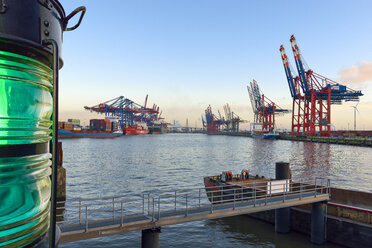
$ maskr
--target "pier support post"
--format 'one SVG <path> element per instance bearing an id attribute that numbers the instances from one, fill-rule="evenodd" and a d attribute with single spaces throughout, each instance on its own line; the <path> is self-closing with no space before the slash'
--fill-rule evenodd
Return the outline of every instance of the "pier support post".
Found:
<path id="1" fill-rule="evenodd" d="M 142 230 L 141 247 L 144 248 L 158 248 L 159 246 L 159 234 L 161 231 L 161 227 L 158 227 L 154 228 Z"/>
<path id="2" fill-rule="evenodd" d="M 290 207 L 286 207 L 288 208 L 275 209 L 275 231 L 279 233 L 288 233 L 290 230 Z M 283 162 L 277 162 L 276 165 L 276 180 L 291 179 L 291 173 L 289 165 L 289 163 Z"/>
<path id="3" fill-rule="evenodd" d="M 66 199 L 66 170 L 63 166 L 63 159 L 62 142 L 58 142 L 58 159 L 57 178 L 57 201 L 65 201 Z"/>
<path id="4" fill-rule="evenodd" d="M 322 202 L 312 203 L 311 220 L 311 242 L 315 244 L 323 244 L 325 241 L 325 228 L 324 207 L 324 203 Z"/>

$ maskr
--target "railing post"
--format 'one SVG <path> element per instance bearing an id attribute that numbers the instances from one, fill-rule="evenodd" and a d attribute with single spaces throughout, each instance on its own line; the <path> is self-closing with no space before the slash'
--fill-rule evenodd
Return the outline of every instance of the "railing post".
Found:
<path id="1" fill-rule="evenodd" d="M 210 214 L 211 213 L 213 213 L 213 209 L 214 195 L 214 190 L 212 190 L 211 204 Z"/>
<path id="2" fill-rule="evenodd" d="M 79 224 L 81 224 L 81 200 L 79 200 Z"/>
<path id="3" fill-rule="evenodd" d="M 329 196 L 330 192 L 330 179 L 327 179 L 327 193 Z"/>
<path id="4" fill-rule="evenodd" d="M 155 201 L 153 196 L 152 199 L 153 204 L 152 215 L 152 222 L 154 222 L 154 217 L 155 205 Z"/>
<path id="5" fill-rule="evenodd" d="M 255 183 L 253 183 L 253 189 L 254 193 L 253 191 L 254 195 L 254 208 L 256 205 L 256 190 Z"/>
<path id="6" fill-rule="evenodd" d="M 158 202 L 158 222 L 160 219 L 160 197 L 159 195 Z"/>
<path id="7" fill-rule="evenodd" d="M 188 214 L 188 194 L 186 194 L 186 209 L 185 216 L 189 215 Z"/>
<path id="8" fill-rule="evenodd" d="M 148 193 L 148 215 L 150 215 L 150 193 Z"/>
<path id="9" fill-rule="evenodd" d="M 315 187 L 314 198 L 316 198 L 317 190 L 317 181 L 315 177 Z"/>
<path id="10" fill-rule="evenodd" d="M 88 207 L 86 204 L 85 209 L 85 232 L 88 232 Z"/>
<path id="11" fill-rule="evenodd" d="M 177 210 L 176 206 L 177 200 L 177 191 L 175 189 L 175 210 Z"/>
<path id="12" fill-rule="evenodd" d="M 144 216 L 145 206 L 145 195 L 143 192 L 142 197 L 143 197 L 142 204 L 142 213 Z"/>
<path id="13" fill-rule="evenodd" d="M 201 206 L 201 188 L 199 188 L 199 209 Z"/>
<path id="14" fill-rule="evenodd" d="M 233 206 L 233 210 L 235 210 L 235 206 L 236 194 L 236 190 L 234 187 L 234 197 Z"/>
<path id="15" fill-rule="evenodd" d="M 301 179 L 300 182 L 300 201 L 302 199 L 303 187 L 303 179 Z"/>
<path id="16" fill-rule="evenodd" d="M 124 217 L 123 212 L 123 199 L 121 202 L 121 226 L 120 224 L 121 228 L 123 225 L 123 221 Z"/>
<path id="17" fill-rule="evenodd" d="M 112 201 L 113 208 L 112 213 L 112 219 L 114 220 L 115 211 L 114 204 L 115 203 L 114 200 L 115 199 L 113 196 Z"/>
<path id="18" fill-rule="evenodd" d="M 265 207 L 267 204 L 267 192 L 268 194 L 267 189 L 267 183 L 266 185 L 266 189 L 265 192 L 266 190 L 265 195 Z"/>
<path id="19" fill-rule="evenodd" d="M 272 188 L 272 181 L 269 181 L 270 189 L 270 198 L 271 200 Z"/>
<path id="20" fill-rule="evenodd" d="M 283 204 L 285 201 L 285 185 L 283 183 Z"/>

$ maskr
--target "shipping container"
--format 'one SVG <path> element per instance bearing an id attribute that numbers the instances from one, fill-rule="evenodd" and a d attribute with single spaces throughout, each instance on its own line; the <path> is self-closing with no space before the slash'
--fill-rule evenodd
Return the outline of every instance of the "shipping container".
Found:
<path id="1" fill-rule="evenodd" d="M 108 124 L 104 119 L 93 119 L 91 120 L 90 121 L 90 130 L 95 131 L 107 131 L 107 126 L 111 127 L 110 126 L 109 122 Z"/>
<path id="2" fill-rule="evenodd" d="M 58 122 L 58 127 L 59 129 L 63 129 L 64 127 L 64 122 Z"/>
<path id="3" fill-rule="evenodd" d="M 68 123 L 65 123 L 64 125 L 64 129 L 67 130 L 71 131 L 73 129 L 73 125 Z"/>
<path id="4" fill-rule="evenodd" d="M 80 120 L 78 119 L 68 119 L 68 122 L 73 124 L 74 125 L 80 125 Z"/>

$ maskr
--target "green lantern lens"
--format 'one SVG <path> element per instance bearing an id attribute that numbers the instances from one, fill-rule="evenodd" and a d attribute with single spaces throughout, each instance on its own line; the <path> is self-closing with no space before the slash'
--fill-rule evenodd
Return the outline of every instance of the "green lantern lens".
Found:
<path id="1" fill-rule="evenodd" d="M 43 64 L 33 59 L 13 53 L 0 51 L 0 149 L 7 149 L 21 145 L 34 145 L 47 143 L 51 140 L 52 126 L 51 118 L 53 109 L 52 89 L 53 91 L 52 78 L 53 74 L 51 69 Z M 12 155 L 8 157 L 3 154 L 0 158 L 0 247 L 19 247 L 26 246 L 44 235 L 49 227 L 49 205 L 51 190 L 50 176 L 51 172 L 51 154 L 46 151 L 24 156 Z"/>

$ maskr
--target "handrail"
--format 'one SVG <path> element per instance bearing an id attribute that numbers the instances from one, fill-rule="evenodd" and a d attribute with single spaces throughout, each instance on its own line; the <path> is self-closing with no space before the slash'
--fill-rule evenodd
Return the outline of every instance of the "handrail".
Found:
<path id="1" fill-rule="evenodd" d="M 200 187 L 188 188 L 158 192 L 146 192 L 141 194 L 137 194 L 97 198 L 93 198 L 74 200 L 69 200 L 58 202 L 60 212 L 57 216 L 60 220 L 56 222 L 61 225 L 78 224 L 85 226 L 85 232 L 89 231 L 89 224 L 98 221 L 111 221 L 118 224 L 122 227 L 128 219 L 134 216 L 141 216 L 153 222 L 159 221 L 167 213 L 188 216 L 190 212 L 199 209 L 203 211 L 206 209 L 212 213 L 220 206 L 227 204 L 228 208 L 234 210 L 242 206 L 248 206 L 255 207 L 259 204 L 272 204 L 273 200 L 279 200 L 283 203 L 290 200 L 300 200 L 304 197 L 310 196 L 315 198 L 320 194 L 329 194 L 330 183 L 329 179 L 323 178 L 316 177 L 312 178 L 303 178 L 299 181 L 289 180 L 272 180 L 234 184 L 206 187 Z"/>
<path id="2" fill-rule="evenodd" d="M 83 201 L 105 200 L 109 200 L 115 198 L 123 198 L 128 196 L 126 195 L 117 195 L 113 196 L 98 197 L 88 198 L 83 198 L 68 200 L 62 201 L 58 201 L 58 203 L 76 202 Z M 217 187 L 219 186 L 212 186 L 210 187 L 194 187 L 177 189 L 177 192 L 183 191 L 187 191 L 203 189 L 207 189 Z M 305 182 L 315 182 L 317 179 L 328 180 L 327 178 L 323 177 L 315 177 L 309 178 L 307 177 Z M 244 184 L 239 184 L 239 186 L 250 185 L 254 184 L 256 185 L 261 183 L 262 184 L 266 184 L 267 180 L 262 182 L 248 182 Z M 143 192 L 145 193 L 137 194 L 133 194 L 130 196 L 137 196 L 141 197 L 144 195 L 153 194 L 155 193 L 147 192 Z M 294 179 L 286 179 L 300 183 L 295 179 L 301 179 L 306 177 L 298 176 L 300 177 L 298 177 Z M 223 187 L 234 187 L 237 185 L 226 185 Z M 165 192 L 173 192 L 176 190 L 162 190 Z M 165 193 L 160 193 L 163 191 L 157 191 L 157 194 L 163 195 Z M 269 178 L 265 178 L 268 180 L 272 181 L 276 181 L 276 180 Z"/>
<path id="3" fill-rule="evenodd" d="M 330 202 L 327 204 L 332 206 L 344 208 L 357 211 L 364 212 L 372 214 L 372 210 L 370 209 L 364 208 L 353 206 L 332 202 Z"/>

